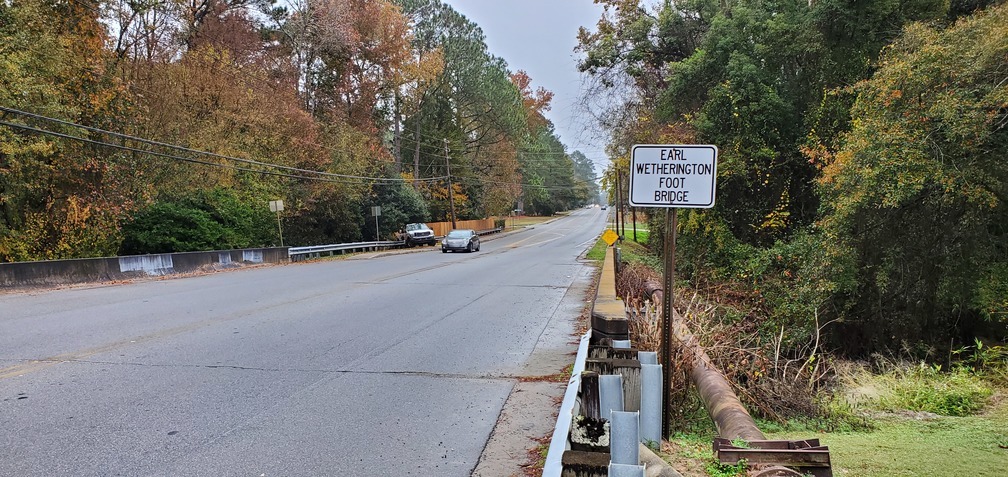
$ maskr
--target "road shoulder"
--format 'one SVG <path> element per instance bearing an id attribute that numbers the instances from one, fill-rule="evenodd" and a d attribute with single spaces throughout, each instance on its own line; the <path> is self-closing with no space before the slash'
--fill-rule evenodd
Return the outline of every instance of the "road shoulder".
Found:
<path id="1" fill-rule="evenodd" d="M 569 377 L 569 366 L 574 360 L 577 350 L 579 321 L 593 297 L 594 282 L 597 268 L 587 261 L 583 265 L 544 330 L 522 373 L 523 378 L 516 383 L 503 408 L 494 429 L 472 474 L 475 477 L 525 476 L 525 467 L 529 464 L 529 453 L 541 445 L 549 445 L 541 440 L 553 434 L 559 409 L 559 404 L 563 397 Z"/>

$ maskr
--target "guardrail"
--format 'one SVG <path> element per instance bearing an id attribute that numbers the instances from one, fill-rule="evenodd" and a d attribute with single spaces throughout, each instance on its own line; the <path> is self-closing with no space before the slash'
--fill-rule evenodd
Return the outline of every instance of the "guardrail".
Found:
<path id="1" fill-rule="evenodd" d="M 646 365 L 643 354 L 632 348 L 629 340 L 626 305 L 615 294 L 615 276 L 619 266 L 615 250 L 608 248 L 592 310 L 592 326 L 583 337 L 559 414 L 543 470 L 543 477 L 584 476 L 645 476 L 682 477 L 642 442 L 661 440 L 662 386 L 661 371 L 655 353 L 649 353 Z M 713 442 L 714 457 L 722 464 L 735 465 L 745 461 L 750 471 L 761 477 L 807 476 L 832 477 L 829 448 L 821 445 L 817 439 L 798 441 L 767 441 L 720 372 L 717 370 L 680 318 L 672 322 L 677 342 L 695 357 L 688 371 L 716 428 L 718 436 Z M 652 284 L 649 288 L 653 303 L 661 303 L 663 290 Z M 658 395 L 645 405 L 646 387 Z M 645 409 L 655 409 L 654 401 L 659 409 L 645 420 Z M 653 430 L 645 432 L 645 422 L 657 424 Z M 645 367 L 650 372 L 652 385 L 648 388 Z M 633 452 L 634 439 L 640 439 L 637 452 Z M 616 412 L 618 407 L 630 412 Z M 583 353 L 587 343 L 587 356 Z"/>
<path id="2" fill-rule="evenodd" d="M 342 253 L 356 251 L 375 251 L 381 249 L 386 249 L 404 246 L 404 241 L 373 241 L 371 242 L 362 242 L 322 245 L 315 246 L 295 247 L 290 247 L 288 251 L 291 261 L 297 261 L 309 258 L 319 258 L 324 252 L 331 256 L 337 252 Z"/>
<path id="3" fill-rule="evenodd" d="M 402 240 L 398 241 L 379 241 L 347 243 L 298 247 L 289 247 L 288 252 L 291 261 L 298 261 L 310 258 L 319 258 L 324 253 L 329 255 L 333 255 L 337 252 L 343 253 L 357 251 L 376 251 L 380 249 L 387 249 L 401 247 L 405 246 L 405 241 Z M 477 231 L 477 234 L 481 236 L 500 232 L 504 229 L 499 227 L 497 228 Z M 436 237 L 439 239 L 443 237 Z"/>

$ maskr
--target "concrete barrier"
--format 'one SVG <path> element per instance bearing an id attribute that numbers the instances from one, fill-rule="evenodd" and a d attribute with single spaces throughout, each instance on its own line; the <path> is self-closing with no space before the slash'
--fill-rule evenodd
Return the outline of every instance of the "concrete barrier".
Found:
<path id="1" fill-rule="evenodd" d="M 284 263 L 289 261 L 287 247 L 269 248 L 163 254 L 44 261 L 0 263 L 0 289 L 10 289 L 93 283 L 193 272 L 210 269 L 236 267 L 243 264 Z"/>

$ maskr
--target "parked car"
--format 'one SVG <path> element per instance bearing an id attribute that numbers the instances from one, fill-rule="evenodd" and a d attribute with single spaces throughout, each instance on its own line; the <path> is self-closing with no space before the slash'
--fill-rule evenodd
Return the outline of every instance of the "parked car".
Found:
<path id="1" fill-rule="evenodd" d="M 449 251 L 464 251 L 468 252 L 479 251 L 480 247 L 480 241 L 479 236 L 473 229 L 456 229 L 449 232 L 442 241 L 442 252 L 446 253 Z"/>
<path id="2" fill-rule="evenodd" d="M 601 207 L 601 210 L 607 210 L 607 205 L 603 204 Z"/>
<path id="3" fill-rule="evenodd" d="M 416 245 L 424 245 L 424 244 L 433 246 L 437 243 L 437 239 L 432 229 L 425 223 L 411 223 L 406 225 L 404 239 L 406 247 L 412 247 Z"/>

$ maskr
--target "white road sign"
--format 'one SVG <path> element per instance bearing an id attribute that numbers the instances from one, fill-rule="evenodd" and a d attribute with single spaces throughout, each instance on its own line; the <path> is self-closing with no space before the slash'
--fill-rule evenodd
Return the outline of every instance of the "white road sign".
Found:
<path id="1" fill-rule="evenodd" d="M 636 145 L 632 148 L 629 202 L 631 206 L 648 207 L 689 208 L 710 208 L 714 206 L 718 148 L 713 145 Z"/>

